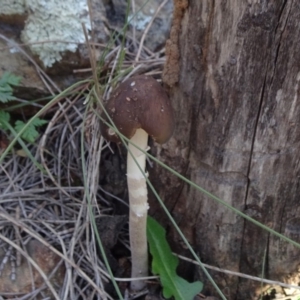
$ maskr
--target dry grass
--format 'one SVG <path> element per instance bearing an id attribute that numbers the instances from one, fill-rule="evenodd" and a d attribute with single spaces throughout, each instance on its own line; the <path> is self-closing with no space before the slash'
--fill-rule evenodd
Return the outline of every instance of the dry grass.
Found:
<path id="1" fill-rule="evenodd" d="M 16 47 L 32 62 L 52 96 L 60 95 L 49 110 L 51 117 L 37 144 L 28 148 L 41 165 L 41 170 L 28 158 L 19 156 L 17 151 L 13 150 L 0 165 L 0 283 L 5 273 L 9 277 L 7 282 L 18 283 L 27 280 L 31 285 L 30 292 L 9 294 L 0 290 L 0 299 L 64 299 L 116 299 L 114 292 L 106 293 L 106 287 L 111 285 L 111 277 L 99 254 L 96 229 L 93 222 L 104 215 L 114 213 L 111 201 L 112 196 L 124 204 L 124 199 L 117 198 L 99 185 L 101 157 L 104 151 L 110 151 L 110 146 L 101 137 L 98 116 L 93 110 L 101 111 L 99 102 L 108 98 L 112 89 L 116 83 L 136 74 L 146 74 L 160 78 L 164 62 L 164 49 L 154 54 L 143 45 L 150 23 L 140 41 L 136 41 L 134 31 L 127 33 L 124 48 L 117 39 L 109 48 L 103 60 L 106 70 L 97 80 L 101 86 L 94 86 L 93 81 L 99 72 L 93 53 L 94 48 L 104 50 L 105 46 L 98 44 L 90 44 L 91 70 L 73 70 L 77 72 L 86 72 L 88 80 L 77 86 L 66 97 L 52 80 L 21 47 L 0 34 L 0 38 L 6 40 L 11 47 Z M 37 240 L 58 256 L 58 262 L 53 272 L 46 275 L 27 250 L 27 245 L 33 240 Z M 24 278 L 16 271 L 23 263 L 30 266 L 31 274 L 36 269 L 44 281 L 37 286 L 31 276 Z M 123 281 L 128 282 L 128 278 L 114 278 L 122 288 L 124 299 L 133 299 L 124 288 Z M 61 267 L 65 270 L 64 276 L 59 283 L 52 280 L 55 271 Z M 125 230 L 120 238 L 123 244 L 128 248 L 128 235 Z M 247 278 L 247 275 L 214 268 L 217 271 Z M 120 58 L 125 54 L 123 62 L 119 65 Z M 289 285 L 274 282 L 272 283 L 289 287 Z M 163 1 L 159 9 L 167 2 Z M 250 278 L 255 281 L 260 278 Z"/>
<path id="2" fill-rule="evenodd" d="M 110 276 L 99 255 L 93 219 L 111 212 L 110 201 L 106 199 L 99 184 L 101 152 L 109 146 L 101 137 L 98 117 L 91 108 L 100 106 L 93 104 L 108 98 L 117 74 L 120 81 L 134 74 L 145 73 L 159 77 L 164 63 L 164 52 L 152 53 L 143 46 L 144 36 L 140 42 L 133 39 L 129 32 L 123 49 L 116 41 L 104 59 L 107 71 L 100 80 L 99 92 L 95 100 L 93 80 L 81 84 L 67 97 L 59 97 L 49 111 L 52 117 L 37 144 L 28 148 L 42 167 L 40 171 L 29 158 L 19 156 L 15 150 L 6 156 L 0 167 L 0 229 L 0 249 L 3 254 L 0 260 L 0 273 L 8 268 L 9 278 L 12 282 L 28 281 L 32 283 L 31 292 L 9 294 L 0 292 L 1 297 L 12 299 L 115 299 L 105 291 L 105 285 L 110 282 Z M 37 240 L 59 256 L 60 262 L 57 267 L 64 266 L 66 271 L 63 280 L 58 286 L 51 281 L 51 277 L 46 274 L 35 264 L 26 247 L 31 240 Z M 43 285 L 35 286 L 33 278 L 18 278 L 16 270 L 26 259 L 33 269 L 37 268 L 44 280 Z M 26 52 L 21 46 L 9 41 L 12 46 L 17 47 L 35 66 L 51 95 L 62 93 L 55 84 Z M 117 61 L 124 50 L 125 58 L 120 68 Z M 128 243 L 125 234 L 124 244 Z M 129 68 L 131 72 L 123 72 Z M 95 72 L 95 60 L 93 63 Z"/>

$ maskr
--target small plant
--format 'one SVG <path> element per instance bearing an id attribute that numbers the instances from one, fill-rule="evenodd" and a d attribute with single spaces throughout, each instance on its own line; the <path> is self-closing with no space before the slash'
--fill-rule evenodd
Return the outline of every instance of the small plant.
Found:
<path id="1" fill-rule="evenodd" d="M 12 95 L 13 90 L 12 86 L 18 86 L 20 82 L 21 78 L 12 74 L 8 72 L 5 72 L 0 80 L 0 102 L 5 103 L 9 102 L 9 101 L 17 99 Z"/>
<path id="2" fill-rule="evenodd" d="M 0 79 L 0 103 L 7 103 L 11 101 L 17 99 L 13 95 L 13 87 L 19 85 L 21 78 L 12 74 L 6 71 Z M 20 120 L 15 121 L 14 127 L 11 124 L 11 115 L 7 112 L 0 108 L 0 127 L 3 131 L 12 133 L 13 135 L 20 132 L 26 124 Z M 21 138 L 30 143 L 34 143 L 37 138 L 39 134 L 36 128 L 41 126 L 47 123 L 47 121 L 38 118 L 34 118 L 28 125 L 27 129 L 22 133 Z"/>
<path id="3" fill-rule="evenodd" d="M 163 296 L 168 299 L 173 296 L 177 300 L 193 300 L 196 295 L 202 290 L 203 286 L 202 282 L 198 281 L 191 283 L 187 282 L 184 278 L 177 276 L 176 269 L 178 265 L 178 258 L 172 254 L 170 247 L 166 239 L 166 233 L 164 228 L 156 221 L 152 218 L 148 216 L 147 223 L 147 235 L 150 248 L 150 252 L 152 256 L 152 271 L 154 275 L 159 275 L 162 287 L 163 287 Z"/>

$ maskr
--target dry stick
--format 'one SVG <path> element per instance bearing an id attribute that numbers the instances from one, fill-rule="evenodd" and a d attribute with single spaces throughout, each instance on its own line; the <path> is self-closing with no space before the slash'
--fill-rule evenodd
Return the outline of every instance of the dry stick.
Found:
<path id="1" fill-rule="evenodd" d="M 35 214 L 40 210 L 44 208 L 46 204 L 46 201 L 44 201 L 44 202 L 40 204 L 37 208 L 32 210 L 30 214 L 25 218 L 28 220 L 30 220 L 34 215 Z M 8 222 L 7 222 L 0 226 L 0 230 L 1 230 L 6 226 L 10 224 L 9 220 Z M 21 222 L 19 218 L 16 218 L 17 222 L 18 225 L 18 222 Z M 14 227 L 16 228 L 17 226 L 19 229 L 19 226 L 15 225 Z M 2 200 L 1 203 L 3 203 Z M 10 199 L 9 201 L 11 201 Z M 26 215 L 25 213 L 24 215 Z M 31 202 L 31 199 L 30 200 Z M 20 235 L 20 232 L 19 233 Z"/>
<path id="2" fill-rule="evenodd" d="M 12 186 L 14 185 L 14 182 L 12 178 L 8 172 L 6 170 L 6 166 L 2 166 L 0 163 L 0 167 L 5 174 L 6 176 L 9 180 L 10 184 L 8 185 L 7 186 L 5 190 L 2 190 L 2 194 L 5 195 L 6 195 L 6 193 L 11 187 Z M 15 157 L 14 155 L 13 157 Z"/>
<path id="3" fill-rule="evenodd" d="M 66 289 L 65 290 L 63 299 L 67 300 L 68 293 L 70 293 L 70 297 L 71 299 L 75 298 L 74 293 L 73 295 L 74 287 L 72 288 L 67 289 L 67 287 L 69 287 L 71 286 L 73 282 L 71 269 L 69 268 L 67 269 L 68 275 L 66 285 Z M 75 229 L 79 229 L 78 228 L 76 224 L 74 231 L 73 237 L 71 239 L 69 249 L 69 255 L 70 259 L 73 259 L 73 257 L 75 250 L 75 246 L 76 242 L 74 237 L 75 233 L 75 232 L 79 232 Z M 81 207 L 79 214 L 79 216 L 81 216 L 81 212 L 83 207 Z M 79 222 L 79 218 L 77 218 L 77 223 Z M 83 230 L 85 228 L 82 228 L 82 232 Z M 78 238 L 78 233 L 77 236 Z"/>
<path id="4" fill-rule="evenodd" d="M 101 157 L 103 141 L 104 141 L 102 136 L 94 134 L 92 138 L 91 149 L 89 157 L 87 176 L 87 186 L 89 189 L 90 196 L 92 203 L 90 204 L 94 204 L 93 203 L 97 206 L 97 196 L 99 177 L 99 169 Z M 97 128 L 94 127 L 98 132 L 100 124 L 96 124 Z M 99 123 L 95 115 L 91 117 L 97 121 Z"/>
<path id="5" fill-rule="evenodd" d="M 120 202 L 125 206 L 129 207 L 128 203 L 119 197 L 118 197 L 107 191 L 100 186 L 99 185 L 99 189 L 105 194 L 114 199 L 115 199 Z"/>
<path id="6" fill-rule="evenodd" d="M 89 189 L 89 196 L 92 203 L 89 204 L 95 204 L 99 212 L 100 215 L 100 210 L 97 204 L 97 193 L 98 187 L 99 169 L 101 156 L 101 152 L 103 141 L 103 137 L 98 138 L 101 135 L 93 135 L 92 144 L 92 150 L 90 153 L 90 158 L 88 166 L 87 185 Z M 96 248 L 97 243 L 95 240 L 96 235 L 94 231 L 95 230 L 91 219 L 93 216 L 89 213 L 86 214 L 88 224 L 92 224 L 87 228 L 92 231 L 91 237 L 92 241 L 91 244 L 92 250 L 88 249 L 89 256 L 92 260 L 92 266 L 96 275 L 96 284 L 103 286 L 103 284 L 100 277 L 97 272 L 97 255 L 91 255 L 97 253 Z M 99 127 L 101 123 L 97 122 L 97 127 L 95 129 L 100 131 Z M 93 115 L 93 118 L 97 121 L 96 116 L 97 115 Z M 87 195 L 84 199 L 88 200 Z M 91 236 L 87 234 L 86 237 Z"/>
<path id="7" fill-rule="evenodd" d="M 223 269 L 202 263 L 205 268 L 211 269 L 215 271 L 224 273 L 240 277 L 257 281 L 273 285 L 277 285 L 288 288 L 292 288 L 300 290 L 300 286 L 291 285 L 283 283 L 278 281 L 274 281 L 258 277 L 252 276 L 238 272 L 231 271 L 229 270 Z M 192 263 L 199 266 L 199 264 L 197 261 L 190 259 L 178 254 L 174 253 L 173 254 L 178 257 L 180 257 L 179 258 Z"/>
<path id="8" fill-rule="evenodd" d="M 151 67 L 155 66 L 157 65 L 162 67 L 166 61 L 166 59 L 164 58 L 153 58 L 155 59 L 144 60 L 146 59 L 141 60 L 140 59 L 137 63 L 141 64 L 145 64 L 145 66 L 149 65 L 149 63 Z M 130 65 L 136 63 L 135 61 L 136 60 L 129 60 L 126 62 L 124 62 L 124 65 Z"/>
<path id="9" fill-rule="evenodd" d="M 32 237 L 39 241 L 53 252 L 63 259 L 63 260 L 71 266 L 94 288 L 95 288 L 100 295 L 106 294 L 107 295 L 104 291 L 100 290 L 98 286 L 94 283 L 92 279 L 88 277 L 86 273 L 81 270 L 75 263 L 56 249 L 37 234 L 29 229 L 24 223 L 19 222 L 9 215 L 8 215 L 4 213 L 0 212 L 0 218 L 1 218 L 5 219 L 11 223 L 21 227 L 22 230 L 27 233 Z M 8 245 L 9 244 L 18 249 L 16 245 L 8 239 L 6 238 L 1 234 L 0 235 L 0 239 L 2 239 L 5 241 L 9 241 Z M 25 256 L 26 258 L 26 254 L 21 248 L 21 254 Z M 109 299 L 113 299 L 110 297 L 109 295 Z M 58 300 L 60 300 L 59 297 Z"/>
<path id="10" fill-rule="evenodd" d="M 42 147 L 40 147 L 40 151 L 41 161 L 43 166 L 52 182 L 56 185 L 58 189 L 62 191 L 62 193 L 74 200 L 76 200 L 73 196 L 67 193 L 59 184 L 55 179 L 48 167 L 46 161 L 45 157 L 44 156 L 44 148 Z M 42 137 L 41 141 L 41 145 L 46 144 L 45 142 L 47 137 L 45 133 Z M 47 128 L 48 128 L 51 123 L 51 121 L 50 121 Z"/>
<path id="11" fill-rule="evenodd" d="M 23 298 L 18 298 L 18 300 L 20 300 L 28 298 L 30 295 L 31 294 L 35 295 L 31 297 L 37 297 L 36 296 L 37 294 L 41 292 L 43 292 L 41 291 L 47 288 L 47 286 L 44 282 L 44 284 L 40 286 L 41 287 L 35 289 L 33 292 L 28 295 L 28 294 L 22 297 Z M 51 281 L 51 279 L 55 274 L 60 267 L 63 261 L 62 258 L 58 263 L 53 269 L 49 275 L 48 277 Z M 35 299 L 37 298 L 33 298 Z"/>
<path id="12" fill-rule="evenodd" d="M 160 11 L 169 0 L 164 0 L 159 6 L 155 12 L 152 18 L 148 24 L 143 34 L 141 39 L 140 44 L 136 57 L 135 61 L 138 62 L 140 57 L 144 42 L 145 39 L 147 34 L 155 19 L 159 13 Z"/>
<path id="13" fill-rule="evenodd" d="M 98 257 L 94 255 L 94 256 L 91 255 L 91 251 L 93 253 L 97 253 L 96 245 L 97 247 L 96 234 L 94 228 L 94 226 L 90 226 L 90 229 L 92 233 L 91 236 L 91 246 L 89 246 L 93 249 L 88 248 L 89 257 L 92 258 L 92 264 L 96 278 L 95 282 L 99 285 L 100 284 L 103 289 L 102 277 L 101 279 L 101 277 L 97 271 L 98 259 Z M 103 299 L 106 300 L 107 298 Z"/>
<path id="14" fill-rule="evenodd" d="M 142 65 L 137 65 L 139 66 L 135 66 L 135 68 L 123 78 L 123 82 L 124 81 L 131 77 L 135 74 L 136 74 L 138 70 L 142 68 Z"/>
<path id="15" fill-rule="evenodd" d="M 47 198 L 44 196 L 34 195 L 37 194 L 49 192 L 53 192 L 59 190 L 59 188 L 57 187 L 48 187 L 46 188 L 42 188 L 30 189 L 30 191 L 26 191 L 28 195 L 29 199 L 27 200 L 30 200 L 30 198 L 34 198 L 37 200 L 41 200 L 41 198 Z M 1 202 L 7 200 L 7 197 L 12 197 L 10 198 L 24 196 L 24 191 L 18 191 L 14 192 L 6 193 L 5 196 L 6 199 L 3 198 L 3 195 L 0 195 Z M 74 187 L 70 186 L 72 187 L 64 187 L 65 189 L 70 191 L 71 192 L 76 192 L 83 191 L 85 187 L 82 187 L 78 186 Z M 1 164 L 0 166 L 1 168 Z"/>
<path id="16" fill-rule="evenodd" d="M 100 164 L 103 140 L 101 136 L 99 141 L 99 135 L 94 132 L 92 136 L 92 147 L 89 156 L 87 184 L 89 191 L 91 201 L 97 205 L 97 201 L 96 196 L 97 196 L 99 173 L 99 169 L 98 167 Z M 88 48 L 90 61 L 92 68 L 93 75 L 95 87 L 96 89 L 95 93 L 100 96 L 100 92 L 98 80 L 97 75 L 97 70 L 95 53 L 95 49 L 92 50 L 89 44 L 88 39 L 87 33 L 84 24 L 82 24 L 84 33 L 85 34 L 86 44 Z M 97 257 L 91 253 L 96 253 L 96 244 L 94 239 L 92 244 L 95 248 L 89 253 L 89 257 L 93 258 L 92 265 L 97 278 L 96 283 L 102 287 L 103 285 L 101 278 L 96 271 L 97 261 Z M 93 127 L 94 130 L 100 132 L 99 125 L 95 115 L 93 115 L 92 119 L 97 126 L 97 128 Z M 93 226 L 88 226 L 87 230 L 91 229 L 92 233 L 92 240 L 95 236 L 95 235 Z M 87 213 L 86 216 L 88 224 L 91 224 L 90 217 L 91 217 L 89 213 Z M 89 10 L 91 14 L 91 6 L 89 0 Z M 89 233 L 85 236 L 88 237 Z M 87 241 L 87 245 L 89 244 Z M 107 299 L 105 295 L 105 299 Z"/>
<path id="17" fill-rule="evenodd" d="M 48 89 L 50 93 L 54 96 L 55 94 L 50 87 L 45 79 L 47 79 L 49 82 L 56 90 L 57 91 L 61 93 L 62 91 L 40 67 L 27 53 L 20 45 L 12 40 L 5 37 L 4 35 L 0 34 L 0 38 L 4 40 L 9 44 L 10 44 L 14 47 L 15 47 L 32 63 L 36 69 L 37 73 L 39 74 L 41 79 L 44 83 Z M 68 97 L 67 99 L 66 97 L 67 101 L 69 101 Z M 70 129 L 72 130 L 72 128 L 70 125 Z"/>
<path id="18" fill-rule="evenodd" d="M 58 240 L 59 240 L 62 250 L 64 256 L 67 257 L 67 254 L 66 247 L 60 235 L 51 228 L 51 226 L 49 226 L 46 224 L 44 224 L 49 230 L 50 231 L 55 235 L 56 235 Z M 70 284 L 72 282 L 71 269 L 66 267 L 68 276 L 67 281 Z M 64 298 L 62 299 L 67 299 L 68 291 L 69 290 L 67 290 L 64 295 Z"/>
<path id="19" fill-rule="evenodd" d="M 85 45 L 85 42 L 80 42 L 70 41 L 55 39 L 51 40 L 51 39 L 49 40 L 44 40 L 36 42 L 24 43 L 18 43 L 18 46 L 22 47 L 26 47 L 30 45 L 35 45 L 51 43 L 59 43 L 70 44 Z M 105 44 L 100 43 L 96 42 L 91 42 L 89 43 L 95 46 L 101 47 L 106 49 L 108 46 Z M 16 47 L 12 45 L 10 46 L 8 46 L 0 48 L 0 51 L 2 51 Z"/>
<path id="20" fill-rule="evenodd" d="M 8 244 L 15 248 L 17 250 L 29 261 L 31 265 L 33 265 L 35 269 L 39 272 L 44 281 L 52 293 L 56 300 L 60 300 L 57 294 L 52 285 L 49 281 L 47 276 L 35 261 L 21 248 L 9 239 L 0 233 L 0 238 Z"/>
<path id="21" fill-rule="evenodd" d="M 132 35 L 133 43 L 136 50 L 137 45 L 136 40 L 136 29 L 134 25 L 132 27 Z M 132 11 L 133 19 L 138 16 L 136 16 L 135 4 L 135 0 L 131 0 Z M 129 21 L 128 19 L 127 22 Z"/>
<path id="22" fill-rule="evenodd" d="M 60 187 L 61 185 L 61 166 L 62 150 L 62 143 L 64 142 L 64 138 L 66 134 L 67 127 L 64 127 L 60 136 L 60 144 L 58 148 L 58 152 L 57 171 L 56 178 L 57 176 L 57 182 Z M 60 201 L 62 201 L 62 194 L 63 193 L 59 192 Z M 57 208 L 56 204 L 55 207 L 56 208 Z"/>
<path id="23" fill-rule="evenodd" d="M 112 78 L 116 68 L 121 52 L 121 50 L 122 50 L 120 46 L 117 46 L 115 50 L 117 51 L 116 57 L 113 64 L 111 72 L 106 85 L 105 88 L 104 94 L 104 98 L 108 98 L 111 88 L 111 84 Z M 97 100 L 100 101 L 100 99 Z"/>
<path id="24" fill-rule="evenodd" d="M 1 261 L 0 264 L 0 278 L 2 275 L 3 269 L 4 269 L 8 261 L 10 256 L 11 256 L 12 246 L 9 246 L 7 250 L 4 250 L 5 252 L 4 256 Z"/>
<path id="25" fill-rule="evenodd" d="M 149 55 L 151 56 L 155 56 L 154 54 L 150 49 L 145 46 L 143 46 L 143 50 Z M 116 32 L 120 35 L 124 34 L 123 33 L 123 31 L 121 31 L 121 30 L 117 28 L 113 28 L 115 32 Z M 129 39 L 133 40 L 133 38 L 129 35 L 125 36 Z"/>
<path id="26" fill-rule="evenodd" d="M 54 126 L 56 120 L 61 112 L 64 113 L 61 109 L 57 110 L 55 114 L 51 120 L 49 122 L 45 132 L 42 137 L 40 141 L 40 147 L 39 145 L 41 160 L 42 164 L 46 171 L 48 175 L 54 184 L 58 187 L 61 192 L 75 201 L 77 200 L 71 195 L 64 190 L 55 179 L 51 172 L 50 171 L 47 165 L 46 160 L 44 156 L 44 149 L 46 149 L 46 143 L 48 135 L 48 134 L 53 125 Z M 63 106 L 67 104 L 68 103 L 64 103 Z"/>
<path id="27" fill-rule="evenodd" d="M 20 234 L 19 228 L 18 226 L 14 226 L 15 234 L 17 242 L 17 244 L 20 248 L 21 235 Z M 17 250 L 16 257 L 16 264 L 18 268 L 21 264 L 21 255 Z M 19 220 L 20 220 L 20 206 L 17 206 L 16 209 L 16 219 Z"/>
<path id="28" fill-rule="evenodd" d="M 93 41 L 95 41 L 95 34 L 94 27 L 92 21 L 93 19 L 94 21 L 94 18 L 92 12 L 93 12 L 91 0 L 89 0 L 87 1 L 89 17 L 91 32 L 91 36 Z M 87 43 L 88 39 L 87 41 L 87 35 L 85 32 L 85 37 Z M 83 26 L 85 27 L 84 23 L 82 23 L 82 27 Z M 93 46 L 94 53 L 95 55 L 95 49 Z M 94 59 L 95 59 L 95 56 L 93 56 Z M 88 44 L 87 46 L 89 46 Z M 91 57 L 93 57 L 91 56 L 89 56 Z"/>
<path id="29" fill-rule="evenodd" d="M 96 197 L 98 188 L 99 174 L 99 169 L 103 139 L 100 134 L 96 133 L 100 132 L 100 125 L 97 121 L 96 115 L 93 115 L 92 118 L 97 126 L 92 128 L 96 131 L 93 134 L 91 151 L 89 152 L 89 156 L 88 169 L 87 184 L 89 196 L 92 203 L 89 203 L 90 205 L 94 203 L 97 205 L 97 201 Z M 89 57 L 92 69 L 95 88 L 95 94 L 100 97 L 100 92 L 98 80 L 97 75 L 97 67 L 96 63 L 95 48 L 91 49 L 89 44 L 87 32 L 84 24 L 82 24 L 87 46 L 89 53 Z M 87 229 L 93 231 L 91 236 L 93 240 L 91 244 L 95 247 L 91 252 L 95 254 L 96 252 L 95 234 L 93 225 L 90 219 L 92 217 L 88 211 L 86 216 L 88 223 L 92 225 L 87 227 Z M 96 282 L 99 285 L 103 286 L 100 275 L 99 277 L 96 272 L 97 266 L 97 257 L 89 252 L 89 257 L 93 258 L 92 266 L 96 274 L 97 279 Z M 88 0 L 90 13 L 91 13 L 91 6 Z M 87 234 L 86 236 L 87 238 L 91 235 Z M 89 243 L 87 240 L 87 246 Z M 84 198 L 87 199 L 86 195 Z M 105 299 L 107 299 L 105 295 Z"/>
<path id="30" fill-rule="evenodd" d="M 105 57 L 106 64 L 105 65 L 107 69 L 110 64 L 112 59 L 113 59 L 112 56 L 114 53 L 115 52 L 119 49 L 120 46 L 117 46 L 113 48 L 110 48 L 107 46 L 108 47 L 104 50 L 106 50 L 110 49 L 110 51 Z M 77 69 L 73 70 L 73 73 L 91 72 L 92 72 L 92 68 L 90 67 L 91 68 L 87 68 Z M 90 41 L 89 44 L 92 44 Z"/>
<path id="31" fill-rule="evenodd" d="M 86 29 L 85 24 L 82 23 L 82 26 L 85 38 L 86 45 L 88 49 L 89 54 L 89 58 L 92 70 L 94 82 L 97 88 L 98 85 L 97 70 L 97 69 L 95 53 L 94 48 L 92 52 L 92 50 L 89 43 L 88 34 Z M 99 92 L 98 89 L 97 92 Z M 90 10 L 90 8 L 88 9 Z M 90 11 L 88 12 L 90 13 Z"/>

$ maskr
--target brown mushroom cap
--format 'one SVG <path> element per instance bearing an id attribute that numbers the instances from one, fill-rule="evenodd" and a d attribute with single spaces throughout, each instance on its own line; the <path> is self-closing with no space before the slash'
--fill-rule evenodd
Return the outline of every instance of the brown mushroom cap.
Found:
<path id="1" fill-rule="evenodd" d="M 169 99 L 165 91 L 157 81 L 151 77 L 143 75 L 137 75 L 125 81 L 119 85 L 105 105 L 106 110 L 119 131 L 129 139 L 133 136 L 138 128 L 142 128 L 144 130 L 158 143 L 164 143 L 170 138 L 173 132 L 174 126 L 173 110 Z M 103 123 L 101 121 L 101 132 L 106 139 L 115 142 L 120 142 L 119 137 Z M 107 117 L 103 111 L 102 116 L 107 122 Z"/>

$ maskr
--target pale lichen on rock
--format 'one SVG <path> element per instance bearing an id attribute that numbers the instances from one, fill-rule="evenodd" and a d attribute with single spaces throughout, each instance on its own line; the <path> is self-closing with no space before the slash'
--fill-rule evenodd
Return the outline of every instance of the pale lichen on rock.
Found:
<path id="1" fill-rule="evenodd" d="M 140 11 L 135 14 L 130 14 L 128 18 L 130 24 L 136 28 L 137 30 L 141 30 L 141 31 L 145 30 L 146 26 L 148 25 L 152 18 L 152 16 L 145 15 L 143 12 Z"/>
<path id="2" fill-rule="evenodd" d="M 6 0 L 2 0 L 1 3 L 1 14 L 8 15 L 17 14 L 21 14 L 25 13 L 26 9 L 25 11 L 24 1 L 16 1 Z"/>
<path id="3" fill-rule="evenodd" d="M 82 27 L 83 23 L 88 30 L 92 29 L 89 17 L 88 8 L 86 0 L 68 0 L 64 1 L 56 0 L 39 0 L 15 1 L 3 0 L 8 4 L 2 6 L 6 8 L 0 14 L 21 14 L 28 13 L 28 17 L 26 21 L 25 26 L 21 36 L 23 42 L 29 45 L 31 51 L 39 56 L 45 67 L 51 67 L 57 61 L 61 60 L 62 54 L 66 51 L 76 52 L 79 43 L 84 43 L 85 39 L 84 33 Z"/>
<path id="4" fill-rule="evenodd" d="M 29 17 L 26 23 L 22 36 L 23 41 L 27 43 L 33 43 L 31 46 L 31 50 L 38 55 L 46 67 L 51 67 L 54 63 L 62 58 L 61 54 L 66 51 L 75 52 L 78 46 L 78 43 L 83 43 L 85 39 L 82 27 L 82 23 L 85 24 L 86 28 L 90 30 L 90 26 L 87 3 L 85 0 L 76 0 L 60 1 L 61 0 L 42 1 L 32 0 L 28 2 L 28 8 L 33 12 Z M 60 41 L 62 42 L 45 43 L 45 41 Z"/>

